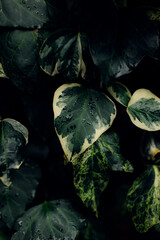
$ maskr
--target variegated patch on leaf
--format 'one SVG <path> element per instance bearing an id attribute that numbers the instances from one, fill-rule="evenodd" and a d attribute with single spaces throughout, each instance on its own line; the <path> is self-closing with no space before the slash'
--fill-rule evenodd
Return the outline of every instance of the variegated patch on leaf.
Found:
<path id="1" fill-rule="evenodd" d="M 108 91 L 115 100 L 116 100 L 121 104 L 127 107 L 129 101 L 131 97 L 131 94 L 128 88 L 124 85 L 117 81 L 112 84 L 114 85 L 109 86 L 107 89 Z"/>
<path id="2" fill-rule="evenodd" d="M 93 211 L 98 215 L 98 207 L 101 193 L 102 193 L 108 184 L 110 175 L 108 169 L 115 171 L 121 171 L 132 172 L 133 168 L 131 164 L 124 158 L 120 152 L 119 140 L 118 136 L 115 132 L 108 130 L 100 136 L 96 142 L 91 145 L 88 149 L 72 162 L 73 163 L 74 177 L 74 183 L 77 193 L 87 207 L 92 207 Z"/>
<path id="3" fill-rule="evenodd" d="M 74 83 L 72 84 L 65 84 L 58 88 L 55 93 L 53 102 L 54 118 L 54 122 L 55 128 L 61 143 L 63 150 L 69 161 L 72 160 L 82 153 L 99 138 L 100 135 L 108 129 L 110 128 L 116 115 L 116 109 L 114 104 L 107 96 L 100 92 L 85 87 L 79 84 Z"/>
<path id="4" fill-rule="evenodd" d="M 140 232 L 146 232 L 153 226 L 159 223 L 160 223 L 160 171 L 159 167 L 155 166 L 151 166 L 139 177 L 135 180 L 132 186 L 129 190 L 127 198 L 127 204 L 128 208 L 131 212 L 133 221 L 137 230 Z"/>
<path id="5" fill-rule="evenodd" d="M 21 153 L 20 149 L 25 146 L 25 145 L 28 141 L 28 131 L 22 124 L 17 121 L 13 119 L 3 119 L 5 120 L 0 120 L 0 165 L 1 167 L 0 178 L 3 183 L 8 186 L 12 183 L 11 182 L 9 178 L 9 173 L 10 169 L 18 169 L 22 163 L 22 160 Z"/>
<path id="6" fill-rule="evenodd" d="M 127 111 L 131 120 L 133 123 L 133 124 L 142 129 L 150 131 L 155 131 L 160 130 L 160 98 L 155 95 L 150 91 L 146 89 L 140 89 L 136 91 L 135 92 L 132 96 L 128 104 Z"/>
<path id="7" fill-rule="evenodd" d="M 60 73 L 62 74 L 66 77 L 71 80 L 73 80 L 79 76 L 79 74 L 84 78 L 86 70 L 86 67 L 82 57 L 82 52 L 81 33 L 79 33 L 73 30 L 69 29 L 62 29 L 53 33 L 44 43 L 41 48 L 40 53 L 40 65 L 43 70 L 48 74 L 52 76 L 53 76 Z"/>

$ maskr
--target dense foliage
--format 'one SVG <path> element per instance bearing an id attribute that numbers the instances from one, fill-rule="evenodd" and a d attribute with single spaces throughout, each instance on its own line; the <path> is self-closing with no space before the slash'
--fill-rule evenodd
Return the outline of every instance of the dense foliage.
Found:
<path id="1" fill-rule="evenodd" d="M 160 237 L 160 135 L 160 85 L 159 36 L 160 4 L 156 1 L 144 0 L 112 0 L 96 2 L 88 0 L 0 0 L 0 179 L 0 239 L 23 240 L 86 240 L 123 239 L 147 239 Z"/>

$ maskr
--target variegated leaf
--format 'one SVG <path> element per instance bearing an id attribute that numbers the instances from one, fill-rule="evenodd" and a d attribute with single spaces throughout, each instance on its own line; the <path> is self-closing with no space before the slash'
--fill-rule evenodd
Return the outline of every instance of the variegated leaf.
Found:
<path id="1" fill-rule="evenodd" d="M 150 131 L 155 131 L 160 130 L 160 98 L 159 98 L 150 91 L 146 89 L 140 89 L 136 91 L 135 91 L 131 98 L 129 104 L 128 102 L 127 113 L 128 113 L 130 118 L 133 123 L 133 124 L 142 129 Z"/>
<path id="2" fill-rule="evenodd" d="M 73 161 L 74 177 L 74 183 L 77 193 L 87 207 L 92 207 L 98 216 L 98 208 L 100 196 L 106 187 L 108 183 L 109 179 L 109 174 L 108 169 L 115 171 L 121 171 L 132 172 L 133 168 L 131 164 L 121 155 L 120 151 L 119 140 L 118 136 L 115 132 L 108 130 L 98 138 L 98 140 L 94 143 L 83 153 L 79 157 Z"/>
<path id="3" fill-rule="evenodd" d="M 129 101 L 131 97 L 131 94 L 128 88 L 124 85 L 117 81 L 112 84 L 114 85 L 112 85 L 107 88 L 108 92 L 112 95 L 112 97 L 116 100 L 121 104 L 127 107 Z"/>
<path id="4" fill-rule="evenodd" d="M 129 190 L 127 198 L 127 204 L 128 208 L 131 212 L 133 221 L 137 230 L 140 232 L 145 232 L 149 230 L 150 228 L 156 224 L 160 223 L 160 171 L 159 167 L 153 166 L 151 166 L 139 177 L 135 180 L 132 186 Z"/>
<path id="5" fill-rule="evenodd" d="M 18 169 L 20 166 L 22 162 L 21 152 L 20 149 L 22 149 L 28 141 L 28 130 L 21 124 L 17 121 L 13 119 L 3 119 L 5 120 L 0 120 L 0 168 L 1 166 L 0 178 L 5 185 L 9 186 L 11 183 L 9 177 L 9 173 L 10 169 Z"/>
<path id="6" fill-rule="evenodd" d="M 41 48 L 40 53 L 40 64 L 42 69 L 47 73 L 52 76 L 53 76 L 60 73 L 64 75 L 66 77 L 71 80 L 73 80 L 79 76 L 80 73 L 83 78 L 85 75 L 86 69 L 82 56 L 82 52 L 81 33 L 79 33 L 70 29 L 61 29 L 63 30 L 59 30 L 51 35 L 44 43 Z"/>
<path id="7" fill-rule="evenodd" d="M 54 97 L 53 105 L 54 115 L 55 120 L 54 121 L 55 127 L 63 149 L 66 156 L 67 156 L 68 160 L 72 160 L 76 157 L 83 152 L 97 140 L 102 133 L 109 129 L 116 115 L 116 109 L 114 104 L 107 96 L 100 92 L 85 87 L 79 84 L 74 83 L 72 84 L 65 84 L 56 90 Z"/>

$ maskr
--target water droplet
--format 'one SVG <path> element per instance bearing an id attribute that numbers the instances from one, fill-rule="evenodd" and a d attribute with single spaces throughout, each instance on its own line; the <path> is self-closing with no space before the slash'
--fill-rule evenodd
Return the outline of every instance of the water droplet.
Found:
<path id="1" fill-rule="evenodd" d="M 18 223 L 20 227 L 21 225 L 22 227 L 23 222 L 21 219 Z"/>
<path id="2" fill-rule="evenodd" d="M 18 197 L 19 197 L 19 193 L 15 193 L 15 196 Z"/>
<path id="3" fill-rule="evenodd" d="M 67 114 L 66 117 L 67 120 L 71 120 L 71 119 L 73 115 L 70 113 L 71 114 Z"/>
<path id="4" fill-rule="evenodd" d="M 25 232 L 23 230 L 22 234 L 25 235 Z"/>

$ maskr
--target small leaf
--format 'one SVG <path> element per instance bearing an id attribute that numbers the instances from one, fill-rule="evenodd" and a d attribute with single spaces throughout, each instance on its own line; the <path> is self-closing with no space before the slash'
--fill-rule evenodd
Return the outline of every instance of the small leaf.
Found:
<path id="1" fill-rule="evenodd" d="M 130 118 L 133 123 L 134 124 L 138 127 L 148 131 L 155 131 L 160 130 L 160 98 L 159 98 L 147 89 L 140 89 L 136 91 L 135 92 L 132 96 L 129 103 L 128 102 L 127 113 L 128 113 Z"/>
<path id="2" fill-rule="evenodd" d="M 40 53 L 40 64 L 42 69 L 47 73 L 52 76 L 53 76 L 60 73 L 64 75 L 66 77 L 71 80 L 73 80 L 79 76 L 80 73 L 83 78 L 85 75 L 86 69 L 82 56 L 82 52 L 81 33 L 76 33 L 78 32 L 68 29 L 62 29 L 52 34 L 44 43 L 41 48 Z"/>
<path id="3" fill-rule="evenodd" d="M 53 200 L 55 201 L 45 202 L 28 210 L 17 222 L 18 227 L 18 231 L 12 236 L 11 240 L 20 240 L 40 239 L 47 240 L 51 239 L 58 240 L 62 239 L 67 240 L 75 239 L 77 234 L 84 223 L 84 220 L 79 213 L 75 211 L 69 201 L 63 200 Z"/>
<path id="4" fill-rule="evenodd" d="M 38 27 L 39 28 L 43 26 L 44 24 L 48 22 L 47 6 L 44 0 L 38 0 L 34 1 L 30 0 L 11 0 L 13 1 L 7 0 L 0 0 L 0 26 L 3 27 L 17 27 L 30 28 L 34 28 Z"/>
<path id="5" fill-rule="evenodd" d="M 65 84 L 56 90 L 53 103 L 54 115 L 55 120 L 54 121 L 55 127 L 63 149 L 68 159 L 68 160 L 72 160 L 87 149 L 91 145 L 95 142 L 102 133 L 109 129 L 116 115 L 116 109 L 114 104 L 107 96 L 100 92 L 85 87 L 79 84 L 74 83 L 72 84 Z"/>
<path id="6" fill-rule="evenodd" d="M 0 64 L 0 78 L 8 78 L 4 71 L 1 63 Z"/>
<path id="7" fill-rule="evenodd" d="M 15 120 L 11 119 L 3 119 L 5 120 L 0 120 L 0 165 L 1 169 L 0 174 L 0 178 L 5 185 L 8 186 L 11 184 L 9 177 L 10 168 L 11 169 L 18 169 L 23 161 L 21 155 L 21 151 L 27 142 L 28 140 L 28 130 L 21 124 Z"/>
<path id="8" fill-rule="evenodd" d="M 120 152 L 119 141 L 118 135 L 114 132 L 109 130 L 101 135 L 96 142 L 95 142 L 83 153 L 79 157 L 73 161 L 74 179 L 74 183 L 77 193 L 87 207 L 92 207 L 95 212 L 98 217 L 98 208 L 100 196 L 108 184 L 110 175 L 108 169 L 115 171 L 121 171 L 132 172 L 133 168 L 131 164 L 122 156 Z"/>
<path id="9" fill-rule="evenodd" d="M 38 167 L 36 164 L 32 163 L 24 162 L 19 170 L 11 170 L 11 175 L 10 173 L 12 184 L 8 187 L 4 185 L 4 184 L 0 182 L 0 209 L 2 221 L 6 223 L 9 228 L 12 228 L 17 218 L 21 216 L 25 210 L 26 206 L 32 201 L 35 196 L 35 192 L 38 184 L 38 180 L 40 176 L 40 172 Z"/>
<path id="10" fill-rule="evenodd" d="M 160 223 L 160 173 L 159 169 L 155 166 L 151 166 L 139 177 L 135 180 L 132 186 L 129 190 L 127 200 L 127 204 L 128 208 L 131 212 L 133 221 L 137 230 L 140 232 L 145 232 L 149 230 L 150 228 L 156 224 Z"/>
<path id="11" fill-rule="evenodd" d="M 107 89 L 109 93 L 110 93 L 113 98 L 123 105 L 127 107 L 128 105 L 128 103 L 131 97 L 131 94 L 128 88 L 124 85 L 117 81 L 112 84 L 114 85 L 109 86 Z"/>

